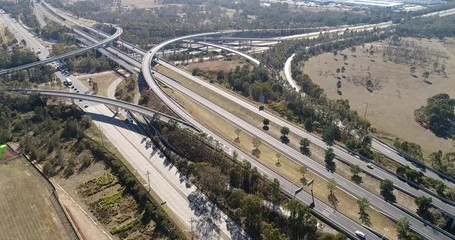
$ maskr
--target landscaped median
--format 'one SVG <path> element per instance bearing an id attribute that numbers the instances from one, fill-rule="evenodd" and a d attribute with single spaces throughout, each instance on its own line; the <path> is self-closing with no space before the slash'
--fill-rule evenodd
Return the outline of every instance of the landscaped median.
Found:
<path id="1" fill-rule="evenodd" d="M 233 141 L 237 138 L 236 131 L 237 127 L 219 116 L 215 113 L 207 109 L 202 107 L 182 94 L 173 90 L 167 89 L 168 94 L 174 98 L 197 120 L 216 133 L 220 135 L 246 153 L 251 153 L 253 149 L 253 137 L 241 131 L 239 135 L 240 142 Z M 300 170 L 301 166 L 283 155 L 279 160 L 280 164 L 277 167 L 277 151 L 264 144 L 259 147 L 261 156 L 257 159 L 266 166 L 292 182 L 298 183 L 302 177 Z M 338 210 L 355 221 L 360 222 L 357 208 L 357 199 L 342 190 L 336 189 L 335 194 L 339 201 L 338 206 Z M 385 234 L 388 238 L 392 239 L 396 238 L 395 226 L 394 222 L 375 210 L 370 208 L 368 212 L 371 218 L 372 227 L 376 230 Z M 314 193 L 317 198 L 329 204 L 327 197 L 329 193 L 327 187 L 327 180 L 322 178 L 312 172 L 308 172 L 304 175 L 306 179 L 315 179 L 314 184 Z M 308 192 L 310 189 L 303 189 Z"/>

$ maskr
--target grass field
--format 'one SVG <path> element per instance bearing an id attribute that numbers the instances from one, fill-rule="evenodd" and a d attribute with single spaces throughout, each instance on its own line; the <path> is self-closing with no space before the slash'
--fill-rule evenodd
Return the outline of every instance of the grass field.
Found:
<path id="1" fill-rule="evenodd" d="M 103 72 L 94 74 L 80 75 L 77 77 L 88 89 L 92 89 L 92 85 L 87 81 L 87 79 L 92 78 L 92 80 L 98 84 L 98 90 L 99 88 L 98 94 L 99 96 L 103 96 L 108 97 L 107 91 L 110 85 L 117 79 L 122 77 L 117 73 L 113 71 L 105 71 L 107 72 Z"/>
<path id="2" fill-rule="evenodd" d="M 245 63 L 245 61 L 241 59 L 237 59 L 234 57 L 232 61 L 219 60 L 213 61 L 206 61 L 199 63 L 191 63 L 187 65 L 182 67 L 184 69 L 190 72 L 195 68 L 198 68 L 206 72 L 217 74 L 219 70 L 224 70 L 226 74 L 230 71 L 234 71 L 236 67 L 237 66 L 238 66 L 242 67 Z"/>
<path id="3" fill-rule="evenodd" d="M 156 1 L 150 0 L 122 0 L 122 6 L 125 7 L 145 8 L 152 8 L 161 6 L 161 5 L 156 3 Z"/>
<path id="4" fill-rule="evenodd" d="M 69 239 L 69 236 L 59 217 L 63 212 L 58 213 L 51 201 L 51 189 L 46 184 L 39 173 L 35 172 L 30 165 L 24 158 L 20 158 L 8 161 L 5 165 L 1 159 L 0 171 L 0 239 L 35 239 L 52 240 Z"/>
<path id="5" fill-rule="evenodd" d="M 312 58 L 306 62 L 303 71 L 310 76 L 313 81 L 324 89 L 328 97 L 334 99 L 349 99 L 351 108 L 361 115 L 366 115 L 367 119 L 382 133 L 392 139 L 398 137 L 419 144 L 427 154 L 438 150 L 453 151 L 455 143 L 451 140 L 439 138 L 429 131 L 418 124 L 414 119 L 414 111 L 426 103 L 426 99 L 440 93 L 446 93 L 455 98 L 455 83 L 454 79 L 455 73 L 455 38 L 440 41 L 435 39 L 427 40 L 405 39 L 413 42 L 418 46 L 429 49 L 429 51 L 438 51 L 448 54 L 448 59 L 440 58 L 439 65 L 444 64 L 448 78 L 442 76 L 433 71 L 433 64 L 424 68 L 416 67 L 415 78 L 410 71 L 410 65 L 385 61 L 382 56 L 386 42 L 373 42 L 374 55 L 370 56 L 366 50 L 371 45 L 366 43 L 365 49 L 358 45 L 355 58 L 350 50 L 344 50 L 338 53 L 335 61 L 333 53 L 326 53 Z M 369 74 L 372 79 L 378 83 L 378 88 L 370 93 L 363 84 L 354 78 L 365 77 Z M 345 66 L 346 72 L 340 74 L 342 96 L 337 93 L 337 86 L 336 69 Z M 432 84 L 423 83 L 422 73 L 426 70 L 430 72 L 429 80 Z M 346 54 L 349 58 L 344 65 L 342 54 Z"/>
<path id="6" fill-rule="evenodd" d="M 236 126 L 218 116 L 214 113 L 202 107 L 198 104 L 189 99 L 177 91 L 167 89 L 167 92 L 183 106 L 193 117 L 219 135 L 224 136 L 226 140 L 235 145 L 245 153 L 251 153 L 253 148 L 252 141 L 253 137 L 243 132 L 240 133 L 240 143 L 233 142 L 236 137 L 235 131 Z M 260 146 L 261 155 L 258 160 L 263 164 L 293 183 L 300 184 L 299 180 L 302 176 L 299 170 L 301 166 L 282 155 L 280 159 L 280 166 L 276 166 L 277 160 L 277 151 L 264 144 Z M 394 227 L 394 223 L 386 217 L 372 208 L 369 211 L 374 229 L 378 230 L 390 239 L 396 239 L 396 233 Z M 338 210 L 355 221 L 358 221 L 357 208 L 356 199 L 350 195 L 343 191 L 338 189 L 336 192 L 337 197 L 340 201 L 338 206 Z M 327 197 L 328 193 L 326 180 L 309 171 L 304 175 L 308 179 L 315 178 L 314 189 L 315 197 L 327 203 L 328 203 Z M 310 189 L 303 189 L 308 192 Z"/>

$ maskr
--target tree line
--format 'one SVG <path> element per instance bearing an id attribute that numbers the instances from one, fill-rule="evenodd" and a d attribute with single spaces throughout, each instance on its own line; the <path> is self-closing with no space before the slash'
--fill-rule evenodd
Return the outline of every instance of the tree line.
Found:
<path id="1" fill-rule="evenodd" d="M 154 142 L 159 145 L 166 157 L 174 165 L 193 182 L 197 185 L 199 189 L 222 209 L 226 213 L 243 227 L 252 238 L 257 239 L 347 239 L 342 234 L 334 235 L 321 233 L 317 231 L 315 218 L 311 215 L 309 207 L 296 200 L 291 200 L 281 192 L 279 180 L 271 180 L 260 174 L 256 168 L 246 161 L 240 161 L 236 152 L 231 158 L 209 137 L 204 134 L 197 134 L 180 128 L 174 123 L 166 124 L 158 121 L 159 117 L 153 118 L 153 124 L 158 127 L 164 138 L 171 143 L 174 150 L 180 157 L 164 148 L 158 137 L 153 138 Z M 282 214 L 278 207 L 282 204 L 289 213 L 288 217 Z"/>
<path id="2" fill-rule="evenodd" d="M 261 6 L 260 0 L 253 0 L 234 2 L 226 0 L 204 1 L 161 1 L 165 4 L 159 7 L 150 9 L 118 9 L 111 0 L 99 1 L 78 1 L 72 4 L 63 4 L 58 0 L 51 0 L 52 3 L 71 12 L 77 16 L 91 19 L 101 22 L 120 24 L 125 32 L 124 39 L 145 48 L 150 48 L 152 43 L 158 43 L 173 37 L 202 32 L 231 29 L 287 29 L 294 28 L 303 30 L 281 31 L 273 33 L 277 35 L 307 32 L 316 28 L 323 29 L 327 27 L 349 24 L 368 24 L 389 21 L 393 19 L 409 18 L 410 13 L 404 12 L 397 12 L 386 9 L 372 9 L 364 11 L 333 11 L 315 12 L 303 9 L 293 9 L 288 4 L 274 3 L 269 7 Z M 265 36 L 264 34 L 259 33 L 252 36 Z M 411 14 L 420 14 L 419 10 Z M 270 36 L 271 32 L 267 32 L 266 36 Z M 444 9 L 450 7 L 444 5 Z M 234 11 L 233 15 L 228 11 Z M 170 3 L 178 3 L 178 5 Z"/>
<path id="3" fill-rule="evenodd" d="M 1 8 L 6 12 L 11 14 L 11 16 L 17 20 L 21 20 L 24 24 L 30 28 L 35 32 L 39 32 L 40 27 L 37 19 L 33 12 L 32 7 L 32 1 L 26 0 L 22 0 L 12 1 L 2 0 L 0 3 Z"/>
<path id="4" fill-rule="evenodd" d="M 0 91 L 0 123 L 3 127 L 0 131 L 0 142 L 4 143 L 11 141 L 19 142 L 22 151 L 32 159 L 43 165 L 43 173 L 49 177 L 58 176 L 67 178 L 76 173 L 82 171 L 95 162 L 103 162 L 119 180 L 120 184 L 125 187 L 124 194 L 131 194 L 139 207 L 140 215 L 140 223 L 146 226 L 152 219 L 155 223 L 159 233 L 171 239 L 184 239 L 181 234 L 172 223 L 158 203 L 150 200 L 146 190 L 142 185 L 117 157 L 85 133 L 91 124 L 91 120 L 76 105 L 47 104 L 47 99 L 37 95 L 26 96 Z M 67 156 L 77 156 L 72 159 Z"/>
<path id="5" fill-rule="evenodd" d="M 427 99 L 427 104 L 416 110 L 415 111 L 415 119 L 418 123 L 424 127 L 429 129 L 438 136 L 441 137 L 448 138 L 455 137 L 455 99 L 446 94 L 441 93 L 431 97 Z"/>

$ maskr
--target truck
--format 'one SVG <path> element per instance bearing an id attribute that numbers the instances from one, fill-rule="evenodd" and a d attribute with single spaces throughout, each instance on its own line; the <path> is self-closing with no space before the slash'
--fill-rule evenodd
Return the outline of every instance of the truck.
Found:
<path id="1" fill-rule="evenodd" d="M 66 79 L 64 83 L 65 84 L 68 86 L 71 86 L 72 84 L 72 83 L 71 79 L 67 78 Z"/>

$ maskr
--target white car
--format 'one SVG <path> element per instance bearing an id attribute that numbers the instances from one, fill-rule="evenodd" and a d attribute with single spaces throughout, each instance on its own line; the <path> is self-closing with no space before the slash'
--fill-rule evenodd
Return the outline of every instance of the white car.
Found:
<path id="1" fill-rule="evenodd" d="M 365 234 L 362 232 L 357 230 L 355 233 L 359 238 L 364 239 L 365 239 Z"/>

